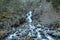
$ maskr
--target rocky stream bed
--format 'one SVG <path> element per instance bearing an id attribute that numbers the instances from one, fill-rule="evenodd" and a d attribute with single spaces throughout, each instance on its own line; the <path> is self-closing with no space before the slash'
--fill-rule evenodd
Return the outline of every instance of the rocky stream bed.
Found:
<path id="1" fill-rule="evenodd" d="M 60 40 L 59 38 L 60 38 L 60 36 L 58 35 L 60 35 L 59 31 L 58 33 L 57 30 L 53 28 L 50 28 L 46 26 L 42 25 L 37 22 L 37 24 L 35 21 L 35 24 L 31 18 L 32 16 L 32 11 L 29 11 L 27 14 L 27 19 L 26 17 L 27 23 L 23 24 L 24 25 L 19 25 L 19 27 L 13 32 L 6 36 L 4 40 Z"/>
<path id="2" fill-rule="evenodd" d="M 56 10 L 53 9 L 51 2 L 47 2 L 46 0 L 9 0 L 11 1 L 7 1 L 6 6 L 4 3 L 2 6 L 0 5 L 1 8 L 2 7 L 1 9 L 0 7 L 0 39 L 1 40 L 60 40 L 60 11 L 59 13 L 57 9 L 57 13 Z M 5 1 L 0 1 L 3 2 Z M 3 9 L 3 12 L 2 10 Z"/>

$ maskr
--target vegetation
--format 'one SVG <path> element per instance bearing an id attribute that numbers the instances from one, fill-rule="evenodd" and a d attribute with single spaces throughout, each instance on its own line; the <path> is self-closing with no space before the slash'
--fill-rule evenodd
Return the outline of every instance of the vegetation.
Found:
<path id="1" fill-rule="evenodd" d="M 0 12 L 8 12 L 9 10 L 9 12 L 20 13 L 18 12 L 24 13 L 25 11 L 24 5 L 21 0 L 0 0 Z"/>
<path id="2" fill-rule="evenodd" d="M 50 0 L 45 0 L 48 2 L 50 2 Z"/>
<path id="3" fill-rule="evenodd" d="M 60 5 L 60 0 L 51 0 L 52 2 L 53 7 L 56 8 Z"/>
<path id="4" fill-rule="evenodd" d="M 25 40 L 34 40 L 34 39 L 30 37 L 26 37 Z"/>
<path id="5" fill-rule="evenodd" d="M 6 4 L 10 1 L 8 0 L 0 0 L 0 12 L 4 11 L 8 11 L 6 9 Z"/>
<path id="6" fill-rule="evenodd" d="M 58 8 L 58 7 L 60 4 L 60 0 L 47 0 L 48 2 L 51 1 L 54 8 Z"/>

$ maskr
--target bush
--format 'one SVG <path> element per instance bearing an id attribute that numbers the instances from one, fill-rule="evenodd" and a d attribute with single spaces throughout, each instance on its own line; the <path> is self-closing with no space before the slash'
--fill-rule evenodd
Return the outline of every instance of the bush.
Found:
<path id="1" fill-rule="evenodd" d="M 60 0 L 51 0 L 52 2 L 53 7 L 56 8 L 60 5 Z"/>
<path id="2" fill-rule="evenodd" d="M 0 0 L 0 12 L 5 11 L 3 12 L 7 11 L 6 6 L 6 4 L 10 1 L 8 0 Z"/>
<path id="3" fill-rule="evenodd" d="M 0 12 L 7 12 L 8 11 L 9 12 L 20 13 L 20 12 L 23 13 L 25 12 L 25 9 L 23 4 L 21 0 L 0 0 Z"/>
<path id="4" fill-rule="evenodd" d="M 50 2 L 50 0 L 45 0 L 48 2 Z"/>
<path id="5" fill-rule="evenodd" d="M 60 4 L 60 0 L 47 0 L 45 1 L 52 2 L 53 8 L 57 8 Z"/>

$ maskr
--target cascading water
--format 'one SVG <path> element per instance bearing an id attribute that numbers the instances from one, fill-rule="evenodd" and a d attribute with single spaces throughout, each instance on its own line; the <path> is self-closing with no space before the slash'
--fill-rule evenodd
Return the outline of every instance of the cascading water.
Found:
<path id="1" fill-rule="evenodd" d="M 51 36 L 47 34 L 47 31 L 49 31 L 49 29 L 39 24 L 36 26 L 39 26 L 39 28 L 38 28 L 35 26 L 34 25 L 32 22 L 32 18 L 31 20 L 32 15 L 32 11 L 30 11 L 26 14 L 27 18 L 26 19 L 30 28 L 28 29 L 30 30 L 28 34 L 26 35 L 29 37 L 31 37 L 35 40 L 54 40 Z M 13 33 L 9 35 L 7 35 L 9 36 L 4 39 L 7 40 L 12 40 L 14 38 L 12 37 L 19 38 L 15 40 L 21 40 L 21 38 L 17 36 L 18 32 L 20 36 L 23 35 L 24 31 L 25 33 L 25 30 L 21 31 L 23 30 L 19 29 L 17 30 Z M 21 34 L 21 32 L 22 32 L 22 33 Z M 23 40 L 23 39 L 22 38 L 22 40 Z"/>
<path id="2" fill-rule="evenodd" d="M 32 21 L 31 16 L 32 18 L 32 11 L 30 11 L 26 14 L 27 18 L 26 18 L 29 23 L 33 22 Z"/>
<path id="3" fill-rule="evenodd" d="M 36 36 L 36 37 L 37 39 L 35 40 L 50 40 L 54 40 L 54 39 L 46 33 L 48 32 L 43 29 L 39 28 L 36 29 L 37 28 L 33 25 L 35 24 L 31 25 L 32 21 L 31 16 L 32 18 L 32 11 L 28 11 L 30 12 L 27 14 L 27 19 L 29 23 L 30 28 L 30 32 L 29 32 L 28 36 L 33 37 L 31 36 Z M 38 31 L 42 31 L 44 34 L 46 38 L 47 39 L 45 39 L 42 37 L 40 32 Z M 34 34 L 34 32 L 38 33 L 37 34 L 37 35 Z M 35 29 L 35 31 L 33 30 Z M 40 24 L 40 26 L 41 26 L 41 25 Z M 49 29 L 48 28 L 48 30 L 49 30 Z"/>

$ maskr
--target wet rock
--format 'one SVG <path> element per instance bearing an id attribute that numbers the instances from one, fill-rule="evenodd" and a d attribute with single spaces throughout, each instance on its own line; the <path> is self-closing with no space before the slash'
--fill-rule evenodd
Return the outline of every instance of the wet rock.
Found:
<path id="1" fill-rule="evenodd" d="M 56 32 L 55 30 L 51 30 L 46 32 L 49 34 L 52 34 Z"/>
<path id="2" fill-rule="evenodd" d="M 15 40 L 13 39 L 19 40 L 17 39 L 23 40 L 25 36 L 27 36 L 29 32 L 29 25 L 25 24 L 23 25 L 21 25 L 17 28 L 16 28 L 15 32 L 12 33 L 8 35 L 5 39 L 8 39 L 6 40 L 10 39 L 11 40 L 12 39 Z M 9 37 L 11 37 L 10 35 L 12 35 L 12 37 L 11 39 Z M 14 36 L 14 34 L 15 34 L 15 35 Z"/>
<path id="3" fill-rule="evenodd" d="M 60 31 L 60 28 L 56 29 L 59 31 Z"/>
<path id="4" fill-rule="evenodd" d="M 56 32 L 51 35 L 53 35 L 57 37 L 60 37 L 60 32 Z"/>

